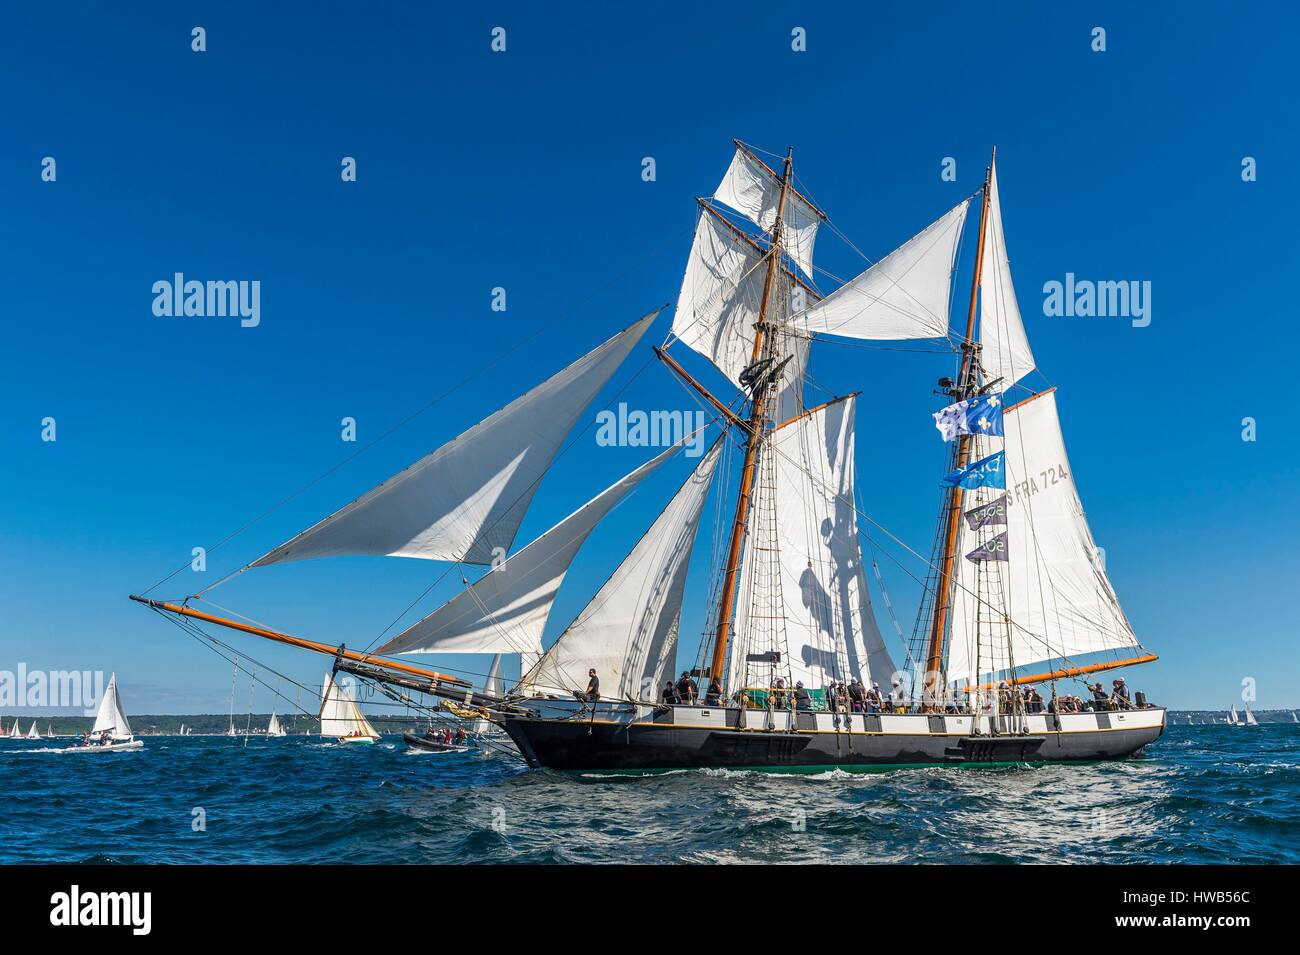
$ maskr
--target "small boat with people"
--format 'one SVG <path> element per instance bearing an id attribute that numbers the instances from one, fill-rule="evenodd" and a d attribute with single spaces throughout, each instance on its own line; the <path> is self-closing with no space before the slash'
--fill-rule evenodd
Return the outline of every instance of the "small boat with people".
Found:
<path id="1" fill-rule="evenodd" d="M 83 735 L 80 744 L 61 750 L 66 753 L 81 752 L 119 752 L 143 749 L 143 741 L 135 739 L 123 709 L 116 685 L 116 677 L 114 672 L 99 705 L 95 722 L 90 732 Z"/>
<path id="2" fill-rule="evenodd" d="M 319 717 L 322 737 L 334 737 L 339 744 L 372 744 L 380 740 L 380 735 L 364 715 L 347 687 L 342 683 L 333 679 L 332 674 L 327 673 L 323 681 L 322 706 Z"/>
<path id="3" fill-rule="evenodd" d="M 403 733 L 403 739 L 406 744 L 408 752 L 445 754 L 454 753 L 464 753 L 469 751 L 470 735 L 462 728 L 458 728 L 454 731 L 450 728 L 436 729 L 430 724 L 424 733 L 419 735 L 409 732 Z"/>

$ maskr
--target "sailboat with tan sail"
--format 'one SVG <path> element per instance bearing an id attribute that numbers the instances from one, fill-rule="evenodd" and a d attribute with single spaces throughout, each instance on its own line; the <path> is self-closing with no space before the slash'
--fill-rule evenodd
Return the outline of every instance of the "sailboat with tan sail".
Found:
<path id="1" fill-rule="evenodd" d="M 1167 715 L 1117 680 L 1109 698 L 1090 684 L 1091 704 L 1066 690 L 1099 672 L 1151 662 L 1121 608 L 1084 513 L 1064 445 L 1055 388 L 1036 390 L 1024 382 L 1037 365 L 1015 300 L 994 154 L 981 188 L 858 275 L 823 294 L 812 257 L 819 229 L 841 234 L 794 180 L 792 150 L 773 168 L 754 147 L 740 142 L 715 194 L 698 200 L 695 231 L 669 337 L 653 354 L 710 411 L 719 433 L 583 610 L 547 647 L 542 636 L 557 593 L 584 542 L 610 511 L 683 449 L 679 441 L 582 505 L 530 544 L 511 552 L 522 519 L 569 432 L 656 319 L 654 311 L 442 447 L 224 579 L 282 562 L 365 554 L 491 565 L 491 569 L 371 654 L 292 636 L 191 606 L 207 591 L 181 602 L 133 596 L 165 616 L 229 628 L 334 657 L 334 672 L 350 673 L 409 705 L 415 694 L 473 708 L 504 730 L 531 766 L 570 770 L 650 771 L 683 767 L 744 767 L 789 771 L 1104 759 L 1133 755 L 1162 734 Z M 933 415 L 949 456 L 929 557 L 884 530 L 860 505 L 855 473 L 856 393 L 815 400 L 809 367 L 831 342 L 931 339 L 950 346 L 952 375 L 938 381 L 947 404 Z M 891 652 L 875 619 L 861 544 L 873 526 L 923 566 L 924 593 L 912 635 Z M 691 669 L 675 682 L 685 582 L 706 502 L 713 498 L 721 529 L 709 568 L 709 617 Z M 397 654 L 503 654 L 519 659 L 519 677 L 509 689 L 475 690 L 470 680 L 413 666 Z M 971 202 L 978 199 L 979 212 L 966 321 L 950 328 L 953 281 Z M 705 359 L 735 392 L 721 396 L 682 364 Z"/>

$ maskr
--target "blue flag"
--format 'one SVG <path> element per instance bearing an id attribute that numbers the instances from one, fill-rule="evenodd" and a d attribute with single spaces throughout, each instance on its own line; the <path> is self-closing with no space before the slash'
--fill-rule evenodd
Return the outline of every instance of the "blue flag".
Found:
<path id="1" fill-rule="evenodd" d="M 949 441 L 962 434 L 972 434 L 996 436 L 1004 435 L 1002 393 L 991 393 L 953 404 L 932 415 L 945 441 Z"/>
<path id="2" fill-rule="evenodd" d="M 967 490 L 982 487 L 1005 488 L 1004 452 L 1000 451 L 951 473 L 941 481 L 941 485 L 947 487 L 961 487 Z"/>

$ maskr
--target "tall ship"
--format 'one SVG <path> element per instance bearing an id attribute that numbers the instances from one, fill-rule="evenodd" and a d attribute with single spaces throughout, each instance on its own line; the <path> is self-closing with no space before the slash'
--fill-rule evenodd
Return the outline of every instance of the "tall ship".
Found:
<path id="1" fill-rule="evenodd" d="M 200 635 L 212 624 L 332 656 L 335 670 L 372 683 L 395 703 L 452 701 L 504 730 L 530 766 L 575 771 L 650 771 L 703 766 L 797 771 L 1110 759 L 1135 755 L 1163 733 L 1167 713 L 1116 678 L 1107 692 L 1097 674 L 1153 661 L 1124 614 L 1090 530 L 1065 450 L 1055 388 L 1034 389 L 1023 379 L 1037 368 L 1013 288 L 994 153 L 979 189 L 856 276 L 824 290 L 812 257 L 819 232 L 843 237 L 793 174 L 793 150 L 776 158 L 740 141 L 714 195 L 696 200 L 696 227 L 668 337 L 652 354 L 710 415 L 708 447 L 576 618 L 546 647 L 544 629 L 566 573 L 591 532 L 647 478 L 702 435 L 685 435 L 521 548 L 514 539 L 539 486 L 578 423 L 660 314 L 652 312 L 412 465 L 212 586 L 284 562 L 365 554 L 490 567 L 448 601 L 372 651 L 312 641 L 204 609 L 207 590 L 180 600 L 131 596 Z M 933 540 L 908 544 L 870 517 L 855 480 L 858 393 L 825 394 L 810 373 L 822 348 L 852 340 L 947 343 L 933 422 L 947 458 L 922 500 L 939 492 Z M 889 647 L 877 623 L 866 574 L 869 565 L 888 606 L 878 562 L 863 560 L 866 528 L 887 537 L 911 559 L 923 593 L 912 633 Z M 694 660 L 678 661 L 682 608 L 692 555 L 709 498 L 717 517 L 708 567 L 708 613 Z M 429 653 L 500 655 L 519 659 L 518 680 L 477 689 L 470 680 L 417 666 L 400 656 Z M 965 233 L 975 248 L 965 307 L 954 300 Z"/>

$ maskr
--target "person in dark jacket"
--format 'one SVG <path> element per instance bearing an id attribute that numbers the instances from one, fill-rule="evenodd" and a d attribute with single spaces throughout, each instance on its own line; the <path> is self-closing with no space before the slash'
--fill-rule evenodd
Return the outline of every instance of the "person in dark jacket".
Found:
<path id="1" fill-rule="evenodd" d="M 706 692 L 705 701 L 705 705 L 710 706 L 716 706 L 721 705 L 723 691 L 721 682 L 719 678 L 715 676 L 711 679 Z"/>
<path id="2" fill-rule="evenodd" d="M 796 683 L 794 693 L 794 702 L 796 710 L 810 710 L 812 701 L 810 694 L 801 681 Z"/>
<path id="3" fill-rule="evenodd" d="M 698 696 L 698 689 L 691 677 L 688 671 L 684 671 L 676 684 L 676 688 L 682 704 L 687 705 L 694 705 Z"/>

